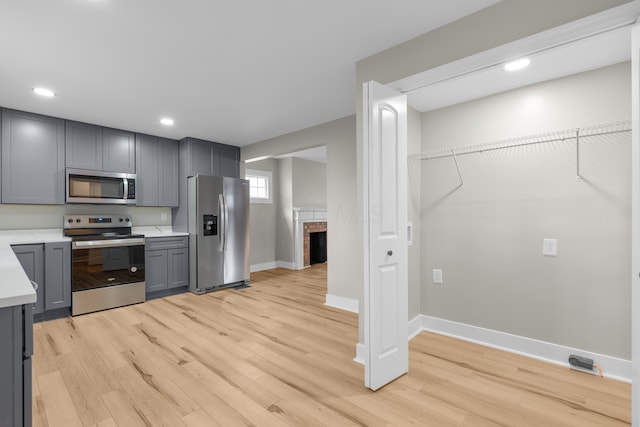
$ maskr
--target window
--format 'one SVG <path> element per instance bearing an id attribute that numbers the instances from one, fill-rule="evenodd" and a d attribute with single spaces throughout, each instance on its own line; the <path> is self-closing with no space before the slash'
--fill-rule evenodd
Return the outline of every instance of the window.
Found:
<path id="1" fill-rule="evenodd" d="M 249 181 L 250 191 L 250 199 L 251 203 L 272 203 L 272 173 L 269 171 L 249 170 L 247 169 L 245 173 L 245 178 Z"/>

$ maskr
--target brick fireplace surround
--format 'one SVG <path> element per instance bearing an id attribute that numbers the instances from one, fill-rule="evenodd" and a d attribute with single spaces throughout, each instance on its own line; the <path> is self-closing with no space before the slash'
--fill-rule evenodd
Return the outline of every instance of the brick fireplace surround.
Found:
<path id="1" fill-rule="evenodd" d="M 323 232 L 327 231 L 327 225 L 326 221 L 321 222 L 303 222 L 303 237 L 304 259 L 304 265 L 305 267 L 310 265 L 310 233 L 319 232 Z"/>

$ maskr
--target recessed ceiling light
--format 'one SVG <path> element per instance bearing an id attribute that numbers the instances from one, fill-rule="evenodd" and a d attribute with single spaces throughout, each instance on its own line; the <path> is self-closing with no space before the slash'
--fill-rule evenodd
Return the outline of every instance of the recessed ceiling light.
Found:
<path id="1" fill-rule="evenodd" d="M 169 126 L 174 124 L 174 120 L 170 118 L 162 118 L 160 121 L 161 124 Z"/>
<path id="2" fill-rule="evenodd" d="M 39 95 L 47 97 L 51 97 L 55 96 L 55 93 L 52 91 L 48 89 L 40 87 L 36 87 L 32 89 L 34 93 L 35 93 Z"/>
<path id="3" fill-rule="evenodd" d="M 522 69 L 526 67 L 530 64 L 530 60 L 527 58 L 522 58 L 513 61 L 507 62 L 504 66 L 504 70 L 509 71 L 514 71 Z"/>

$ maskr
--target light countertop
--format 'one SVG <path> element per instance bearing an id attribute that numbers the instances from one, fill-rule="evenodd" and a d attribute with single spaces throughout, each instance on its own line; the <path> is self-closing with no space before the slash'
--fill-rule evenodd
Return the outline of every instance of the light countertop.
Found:
<path id="1" fill-rule="evenodd" d="M 26 304 L 36 303 L 36 294 L 29 279 L 11 248 L 11 245 L 24 244 L 37 244 L 51 242 L 59 242 L 70 241 L 69 238 L 64 237 L 61 229 L 44 229 L 40 230 L 4 230 L 0 231 L 0 277 L 2 277 L 0 284 L 0 308 Z"/>
<path id="2" fill-rule="evenodd" d="M 174 232 L 171 226 L 145 226 L 143 227 L 133 227 L 131 232 L 138 234 L 143 234 L 146 238 L 169 237 L 183 236 L 187 236 L 190 234 L 187 232 Z"/>

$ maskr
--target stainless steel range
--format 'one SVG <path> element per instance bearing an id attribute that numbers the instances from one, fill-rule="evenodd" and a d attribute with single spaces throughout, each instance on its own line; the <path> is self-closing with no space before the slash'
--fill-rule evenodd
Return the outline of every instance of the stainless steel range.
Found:
<path id="1" fill-rule="evenodd" d="M 145 236 L 133 234 L 131 217 L 126 215 L 66 215 L 64 219 L 64 235 L 72 238 L 72 315 L 78 315 L 146 301 L 145 300 Z"/>

